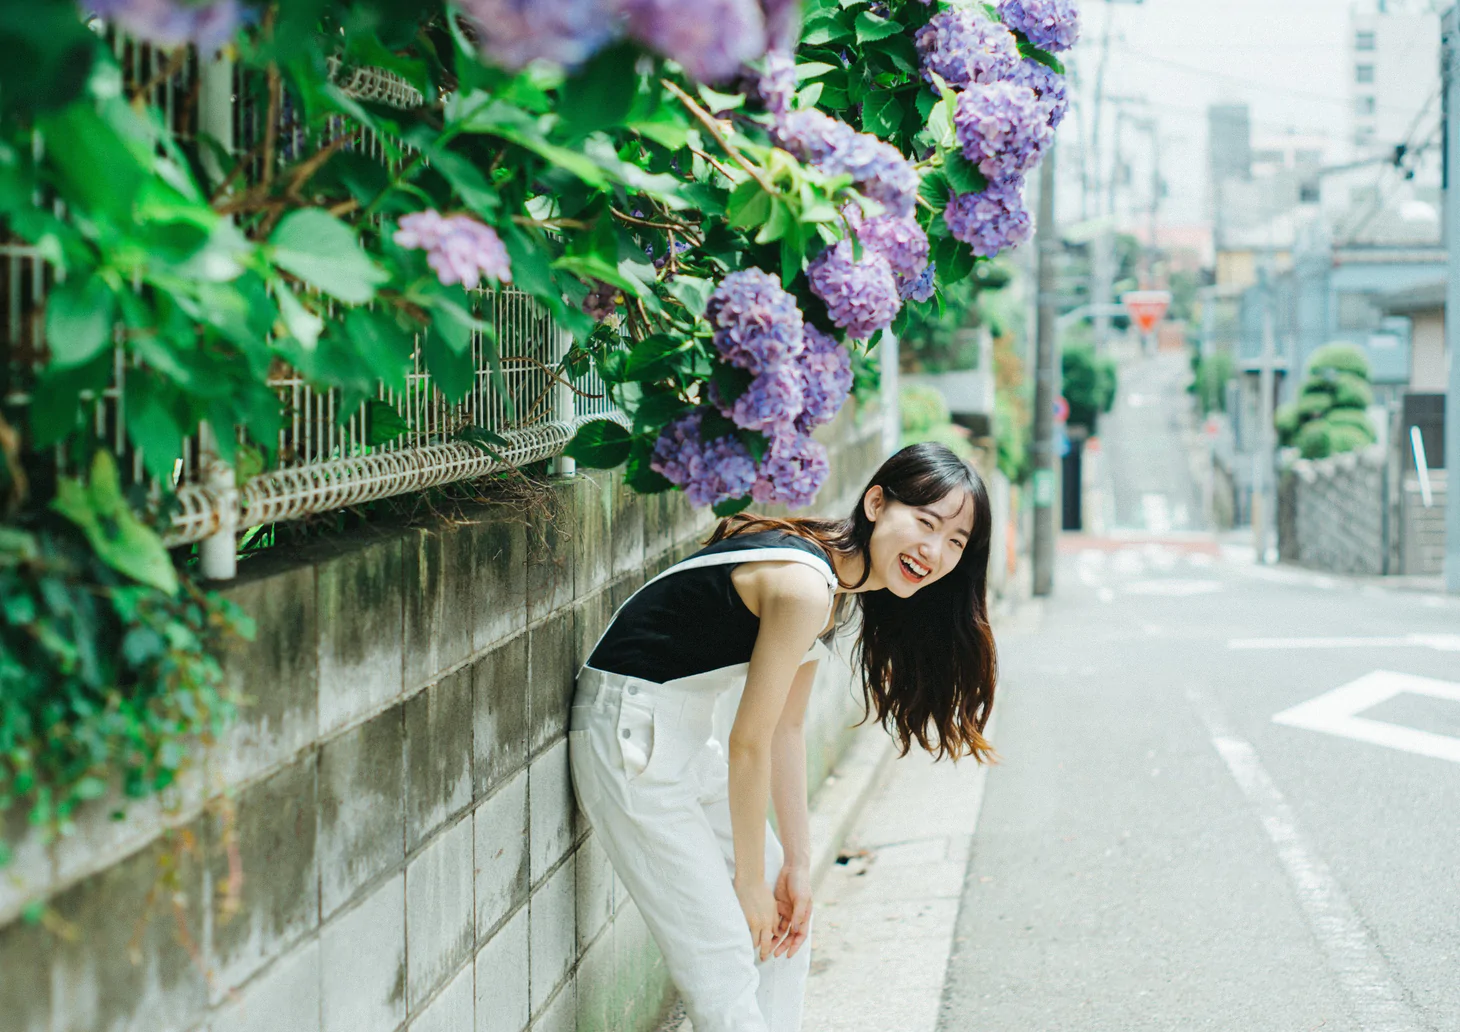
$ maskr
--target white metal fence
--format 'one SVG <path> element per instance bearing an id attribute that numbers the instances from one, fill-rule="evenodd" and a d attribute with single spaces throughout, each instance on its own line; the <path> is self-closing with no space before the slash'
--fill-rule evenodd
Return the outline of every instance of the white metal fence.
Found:
<path id="1" fill-rule="evenodd" d="M 466 397 L 450 404 L 431 382 L 418 348 L 403 391 L 377 387 L 376 397 L 396 410 L 408 429 L 387 443 L 369 444 L 367 406 L 341 421 L 339 392 L 313 390 L 296 371 L 285 369 L 269 381 L 282 400 L 284 419 L 276 445 L 276 466 L 242 481 L 219 459 L 208 430 L 186 444 L 174 486 L 178 505 L 164 536 L 169 546 L 203 541 L 203 572 L 210 577 L 231 577 L 239 530 L 469 479 L 558 456 L 580 426 L 593 418 L 621 418 L 595 373 L 570 384 L 561 369 L 571 341 L 537 301 L 517 290 L 475 292 L 479 315 L 495 328 L 502 380 L 494 382 L 481 336 L 471 342 L 476 374 Z M 262 133 L 261 118 L 234 70 L 223 63 L 199 66 L 192 57 L 172 66 L 163 55 L 118 38 L 114 48 L 133 85 L 150 84 L 149 95 L 181 134 L 197 125 L 240 154 Z M 44 349 L 36 328 L 50 278 L 34 249 L 0 240 L 0 318 L 11 371 L 33 368 Z M 128 448 L 124 428 L 126 365 L 119 350 L 111 387 L 89 402 L 95 430 L 127 463 L 138 481 L 144 480 L 142 457 Z M 376 69 L 341 69 L 331 65 L 341 88 L 361 99 L 408 109 L 424 102 L 419 92 L 389 73 Z M 285 112 L 279 125 L 280 160 L 299 155 L 309 143 Z M 469 426 L 495 434 L 490 449 L 458 436 Z M 360 151 L 380 157 L 379 145 L 367 136 L 359 142 Z M 7 400 L 24 402 L 26 393 L 11 378 Z M 330 136 L 350 129 L 343 123 L 329 126 Z"/>

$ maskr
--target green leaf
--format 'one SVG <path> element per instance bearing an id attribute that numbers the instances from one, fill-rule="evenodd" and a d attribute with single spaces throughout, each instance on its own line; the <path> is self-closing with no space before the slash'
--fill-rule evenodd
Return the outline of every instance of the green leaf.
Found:
<path id="1" fill-rule="evenodd" d="M 15 113 L 46 111 L 62 108 L 81 96 L 96 55 L 103 45 L 100 39 L 85 26 L 72 5 L 51 3 L 39 4 L 12 3 L 0 6 L 0 51 L 6 58 L 0 65 L 0 106 L 8 117 Z"/>
<path id="2" fill-rule="evenodd" d="M 565 454 L 572 458 L 581 465 L 590 468 L 609 469 L 617 466 L 628 460 L 631 444 L 631 437 L 628 430 L 618 423 L 605 419 L 590 422 L 581 427 L 565 450 Z"/>
<path id="3" fill-rule="evenodd" d="M 399 390 L 404 388 L 414 349 L 414 338 L 402 329 L 388 313 L 361 308 L 349 310 L 345 320 L 346 334 L 356 353 L 373 378 L 378 378 L 388 389 Z"/>
<path id="4" fill-rule="evenodd" d="M 171 486 L 176 462 L 181 457 L 185 438 L 194 429 L 194 421 L 189 418 L 186 397 L 144 371 L 130 374 L 126 382 L 126 404 L 124 408 L 128 437 L 132 444 L 141 451 L 146 470 L 165 486 Z"/>
<path id="5" fill-rule="evenodd" d="M 865 130 L 884 139 L 891 137 L 901 128 L 904 116 L 904 110 L 899 95 L 889 91 L 879 90 L 871 93 L 863 103 L 863 126 Z"/>
<path id="6" fill-rule="evenodd" d="M 500 450 L 508 447 L 510 442 L 500 435 L 481 427 L 473 425 L 469 425 L 461 428 L 455 435 L 457 439 L 465 441 L 481 449 L 498 462 L 509 463 Z"/>
<path id="7" fill-rule="evenodd" d="M 726 500 L 716 504 L 712 508 L 712 512 L 716 517 L 725 518 L 743 511 L 751 505 L 753 500 L 747 495 L 741 498 Z"/>
<path id="8" fill-rule="evenodd" d="M 86 364 L 111 345 L 116 306 L 113 294 L 99 274 L 83 278 L 79 275 L 53 288 L 46 305 L 46 335 L 51 354 L 51 364 L 58 368 L 69 368 Z"/>
<path id="9" fill-rule="evenodd" d="M 565 131 L 573 135 L 582 135 L 620 123 L 630 113 L 638 88 L 639 78 L 634 69 L 640 52 L 633 45 L 621 44 L 601 51 L 585 64 L 578 73 L 566 81 L 558 94 L 557 111 L 562 117 Z"/>
<path id="10" fill-rule="evenodd" d="M 435 148 L 431 154 L 431 165 L 446 179 L 463 203 L 474 212 L 487 218 L 493 217 L 500 205 L 499 197 L 479 168 L 469 158 L 445 148 Z"/>
<path id="11" fill-rule="evenodd" d="M 863 11 L 857 14 L 855 21 L 856 42 L 862 43 L 873 42 L 897 35 L 904 31 L 904 27 L 901 23 L 880 17 L 867 11 Z"/>
<path id="12" fill-rule="evenodd" d="M 740 109 L 745 103 L 746 99 L 743 94 L 730 94 L 717 91 L 705 85 L 699 85 L 698 91 L 706 106 L 711 113 L 715 113 Z"/>
<path id="13" fill-rule="evenodd" d="M 946 208 L 951 198 L 951 190 L 947 177 L 942 170 L 934 170 L 924 175 L 920 185 L 919 196 L 930 204 L 940 213 Z"/>
<path id="14" fill-rule="evenodd" d="M 453 320 L 438 313 L 433 319 L 432 327 L 424 336 L 422 343 L 422 354 L 433 385 L 452 403 L 462 398 L 472 386 L 475 378 L 475 365 L 469 348 L 459 350 L 452 342 Z"/>
<path id="15" fill-rule="evenodd" d="M 773 215 L 771 195 L 767 193 L 753 180 L 748 180 L 735 190 L 730 199 L 728 210 L 731 225 L 737 228 L 752 228 L 763 224 Z"/>
<path id="16" fill-rule="evenodd" d="M 60 478 L 51 508 L 78 526 L 101 561 L 126 576 L 172 595 L 179 589 L 176 571 L 159 536 L 138 520 L 122 497 L 116 465 L 109 452 L 100 449 L 93 459 L 89 485 L 70 478 Z"/>
<path id="17" fill-rule="evenodd" d="M 1061 76 L 1067 73 L 1063 65 L 1052 53 L 1035 46 L 1027 41 L 1021 40 L 1018 45 L 1021 55 L 1048 67 Z"/>
<path id="18" fill-rule="evenodd" d="M 283 323 L 290 336 L 306 350 L 312 350 L 316 347 L 324 325 L 323 320 L 305 307 L 290 288 L 281 281 L 276 283 L 275 296 Z"/>
<path id="19" fill-rule="evenodd" d="M 77 103 L 40 122 L 48 160 L 54 169 L 65 199 L 86 213 L 101 213 L 118 226 L 129 225 L 133 219 L 133 205 L 140 187 L 151 171 L 121 134 L 90 105 Z"/>
<path id="20" fill-rule="evenodd" d="M 808 46 L 815 46 L 854 38 L 856 31 L 839 16 L 834 14 L 809 19 L 803 31 L 802 44 Z"/>
<path id="21" fill-rule="evenodd" d="M 377 288 L 389 280 L 389 274 L 373 262 L 360 245 L 355 232 L 342 221 L 317 208 L 308 208 L 292 212 L 283 219 L 270 237 L 272 261 L 281 268 L 336 299 L 352 304 L 363 304 L 373 299 Z"/>
<path id="22" fill-rule="evenodd" d="M 716 286 L 715 282 L 709 279 L 685 275 L 677 275 L 674 279 L 667 282 L 664 287 L 670 295 L 681 302 L 695 317 L 703 316 L 708 300 Z"/>
<path id="23" fill-rule="evenodd" d="M 689 137 L 689 128 L 681 123 L 665 121 L 638 121 L 627 124 L 627 128 L 671 151 L 679 151 L 687 145 Z"/>
<path id="24" fill-rule="evenodd" d="M 673 392 L 664 391 L 645 395 L 634 412 L 633 430 L 636 434 L 657 436 L 658 431 L 665 425 L 681 415 L 688 409 L 689 404 Z"/>
<path id="25" fill-rule="evenodd" d="M 409 431 L 409 426 L 396 409 L 388 403 L 379 399 L 371 399 L 367 401 L 365 414 L 367 445 L 377 446 L 387 443 L 400 437 Z"/>
<path id="26" fill-rule="evenodd" d="M 949 150 L 944 153 L 944 171 L 951 189 L 956 193 L 983 193 L 988 187 L 988 181 L 981 171 L 958 150 Z"/>
<path id="27" fill-rule="evenodd" d="M 624 372 L 625 380 L 648 381 L 661 379 L 674 373 L 683 367 L 684 361 L 693 359 L 692 350 L 695 345 L 694 338 L 679 339 L 666 334 L 655 334 L 635 344 L 629 353 Z"/>

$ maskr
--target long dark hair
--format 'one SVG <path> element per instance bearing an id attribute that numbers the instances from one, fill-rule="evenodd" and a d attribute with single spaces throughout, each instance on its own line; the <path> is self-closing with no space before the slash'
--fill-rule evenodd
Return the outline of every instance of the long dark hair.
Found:
<path id="1" fill-rule="evenodd" d="M 980 763 L 994 759 L 994 751 L 982 735 L 992 708 L 997 676 L 996 650 L 987 612 L 987 573 L 990 549 L 991 511 L 986 487 L 974 468 L 941 444 L 925 443 L 908 446 L 886 460 L 863 489 L 848 520 L 782 519 L 740 514 L 721 521 L 709 543 L 737 534 L 777 529 L 809 538 L 827 550 L 864 559 L 862 580 L 844 588 L 859 588 L 871 572 L 870 542 L 874 526 L 864 509 L 865 492 L 878 485 L 886 499 L 912 506 L 933 505 L 953 492 L 968 491 L 974 503 L 973 533 L 954 569 L 905 600 L 884 589 L 855 594 L 862 614 L 856 653 L 866 711 L 893 735 L 904 756 L 914 741 L 937 758 L 971 756 Z"/>

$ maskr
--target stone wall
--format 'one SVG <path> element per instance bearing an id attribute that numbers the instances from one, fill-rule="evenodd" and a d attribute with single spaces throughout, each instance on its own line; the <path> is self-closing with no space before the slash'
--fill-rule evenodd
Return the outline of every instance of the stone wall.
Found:
<path id="1" fill-rule="evenodd" d="M 75 836 L 44 846 L 9 814 L 5 838 L 18 846 L 14 863 L 0 873 L 0 1032 L 483 1032 L 640 1030 L 653 1027 L 671 993 L 661 957 L 572 799 L 565 734 L 574 672 L 617 605 L 646 579 L 696 548 L 713 520 L 685 504 L 681 494 L 635 497 L 607 473 L 557 479 L 527 511 L 503 504 L 477 506 L 462 521 L 379 529 L 252 561 L 227 592 L 258 620 L 257 640 L 234 648 L 225 670 L 247 703 L 234 727 L 168 797 L 130 806 L 124 820 L 110 821 L 111 801 L 83 813 Z M 815 511 L 845 512 L 883 453 L 880 418 L 847 412 L 821 435 L 832 448 L 832 473 Z M 844 664 L 823 671 L 807 727 L 810 785 L 822 784 L 858 715 Z M 17 919 L 23 907 L 44 901 L 39 923 Z"/>
<path id="2" fill-rule="evenodd" d="M 1401 506 L 1403 523 L 1402 560 L 1402 573 L 1412 575 L 1438 575 L 1443 573 L 1445 546 L 1445 517 L 1447 501 L 1447 478 L 1445 470 L 1430 470 L 1431 506 L 1425 508 L 1418 476 L 1412 473 L 1404 478 Z"/>
<path id="3" fill-rule="evenodd" d="M 1360 574 L 1384 574 L 1388 535 L 1385 453 L 1381 447 L 1372 447 L 1319 460 L 1296 460 L 1281 476 L 1279 506 L 1279 549 L 1283 559 L 1334 572 Z"/>

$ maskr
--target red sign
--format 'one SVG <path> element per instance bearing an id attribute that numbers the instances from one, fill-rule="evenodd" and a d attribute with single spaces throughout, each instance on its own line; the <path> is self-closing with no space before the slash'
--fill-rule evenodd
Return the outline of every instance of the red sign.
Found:
<path id="1" fill-rule="evenodd" d="M 1161 321 L 1168 309 L 1171 301 L 1170 291 L 1131 291 L 1124 294 L 1121 300 L 1130 316 L 1142 333 L 1149 333 Z"/>
<path id="2" fill-rule="evenodd" d="M 1070 409 L 1068 401 L 1062 396 L 1058 396 L 1053 403 L 1053 411 L 1054 417 L 1057 422 L 1063 423 L 1067 421 Z"/>

